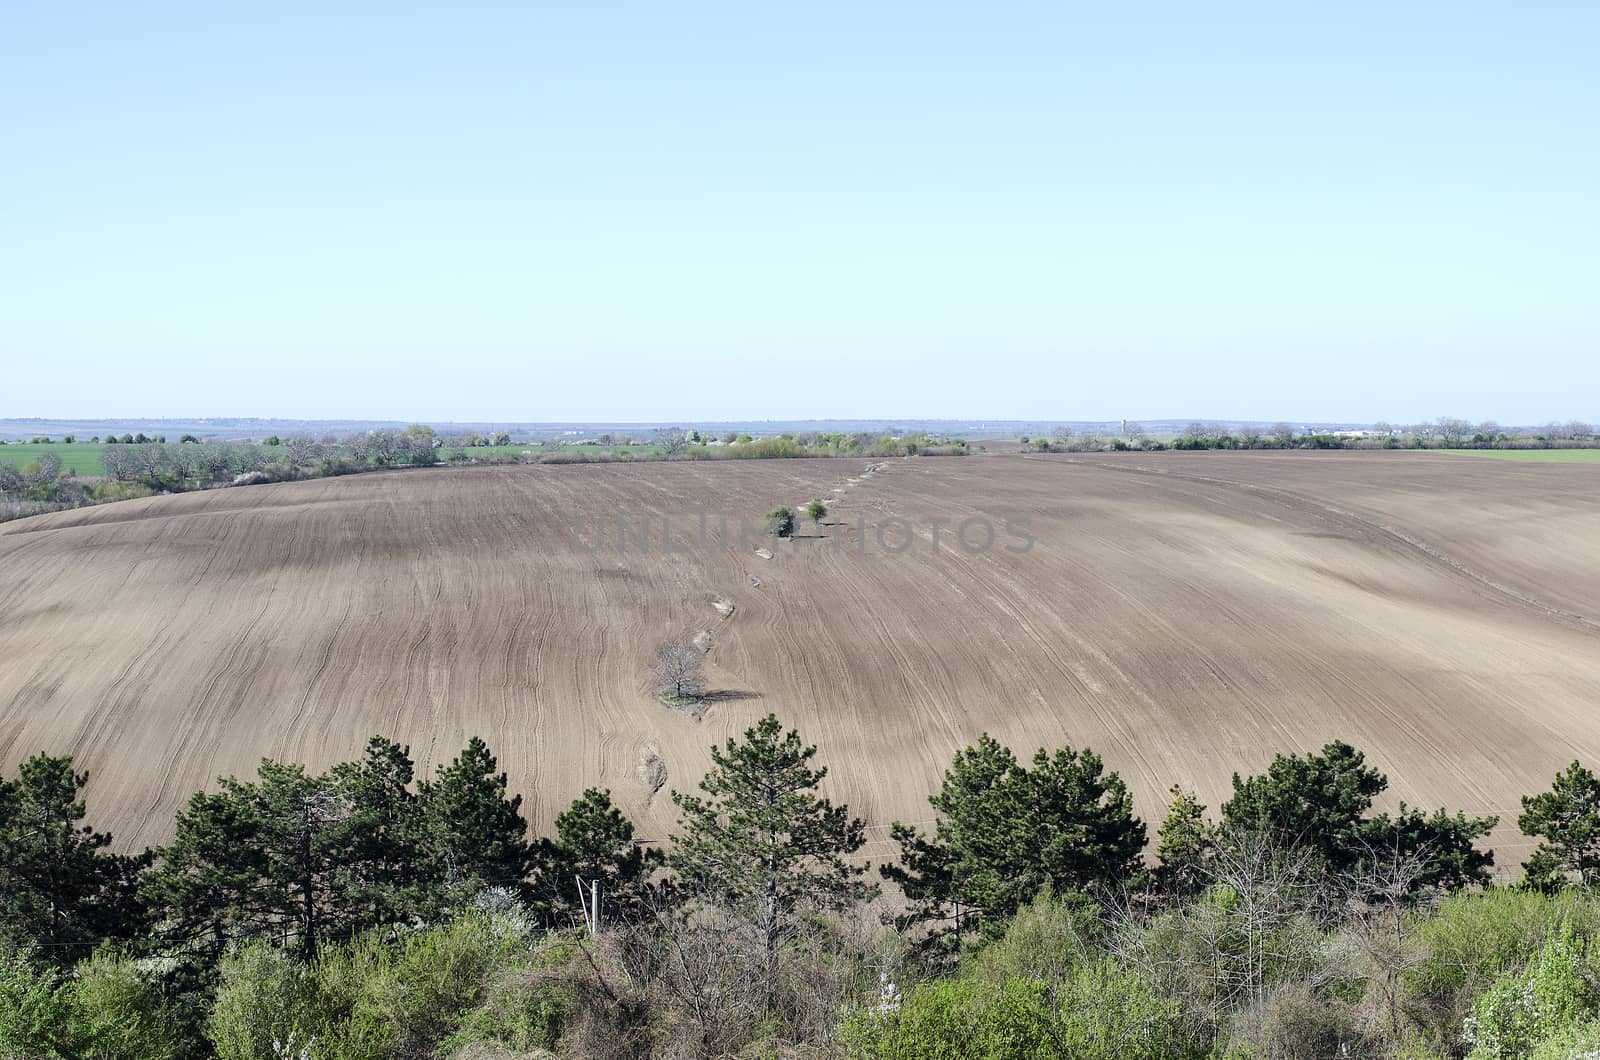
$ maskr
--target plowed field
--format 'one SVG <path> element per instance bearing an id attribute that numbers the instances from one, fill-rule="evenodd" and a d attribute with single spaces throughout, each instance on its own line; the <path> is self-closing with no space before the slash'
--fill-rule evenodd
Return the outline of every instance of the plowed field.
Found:
<path id="1" fill-rule="evenodd" d="M 587 784 L 607 785 L 649 838 L 663 838 L 673 819 L 669 788 L 693 786 L 709 760 L 705 749 L 772 710 L 820 745 L 834 794 L 871 821 L 874 857 L 888 855 L 887 821 L 927 819 L 926 800 L 953 752 L 987 729 L 1022 753 L 1066 742 L 1094 747 L 1131 782 L 1145 819 L 1158 821 L 1170 784 L 1194 785 L 1213 806 L 1233 771 L 1258 770 L 1275 753 L 1347 738 L 1390 774 L 1394 798 L 1515 817 L 1518 795 L 1540 789 L 1572 757 L 1600 763 L 1600 465 L 1518 464 L 1403 453 L 1167 453 L 916 458 L 888 461 L 814 460 L 505 467 L 388 473 L 150 498 L 0 525 L 0 769 L 38 750 L 74 753 L 90 771 L 93 818 L 125 847 L 161 841 L 190 793 L 223 773 L 249 773 L 263 754 L 321 765 L 355 755 L 372 732 L 406 740 L 426 770 L 483 734 L 542 826 Z M 703 636 L 713 695 L 698 719 L 660 704 L 648 686 L 647 665 L 661 639 L 686 630 Z M 792 542 L 759 538 L 761 512 L 829 498 L 833 514 Z M 1526 851 L 1502 828 L 1501 864 L 1514 864 Z M 656 792 L 647 778 L 659 762 L 667 780 Z"/>

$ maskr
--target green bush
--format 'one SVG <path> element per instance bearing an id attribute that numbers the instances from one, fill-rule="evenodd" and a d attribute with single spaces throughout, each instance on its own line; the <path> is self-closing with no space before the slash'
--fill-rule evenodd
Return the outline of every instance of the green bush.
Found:
<path id="1" fill-rule="evenodd" d="M 1531 1054 L 1543 1041 L 1595 1016 L 1597 996 L 1585 959 L 1585 946 L 1568 924 L 1550 936 L 1536 959 L 1520 972 L 1503 975 L 1476 1002 L 1463 1027 L 1463 1037 L 1472 1047 L 1471 1060 L 1518 1060 Z"/>
<path id="2" fill-rule="evenodd" d="M 99 954 L 78 966 L 75 990 L 80 1031 L 75 1035 L 88 1043 L 88 1054 L 100 1060 L 169 1060 L 184 1053 L 179 1034 L 175 1034 L 174 1017 L 153 979 L 132 960 L 108 952 Z"/>
<path id="3" fill-rule="evenodd" d="M 897 1011 L 860 1011 L 848 1019 L 840 1037 L 851 1055 L 880 1060 L 1036 1060 L 1069 1056 L 1075 1060 L 1175 1060 L 1202 1054 L 1182 1036 L 1177 1005 L 1157 998 L 1141 981 L 1107 960 L 1080 968 L 1056 985 L 1037 979 L 1014 978 L 996 986 L 972 976 L 933 981 L 913 989 Z"/>
<path id="4" fill-rule="evenodd" d="M 238 947 L 224 956 L 218 967 L 219 985 L 205 1033 L 220 1060 L 278 1060 L 283 1045 L 291 1040 L 305 1043 L 312 1035 L 301 1032 L 301 1025 L 314 1005 L 314 988 L 304 967 L 276 948 L 258 940 Z"/>
<path id="5" fill-rule="evenodd" d="M 1030 904 L 1021 908 L 1007 926 L 1004 935 L 978 952 L 973 962 L 978 978 L 993 983 L 1001 983 L 1016 978 L 1034 978 L 1052 982 L 1069 977 L 1082 965 L 1093 962 L 1099 954 L 1098 943 L 1103 933 L 1097 906 L 1089 899 L 1075 894 L 1057 899 L 1043 892 Z"/>
<path id="6" fill-rule="evenodd" d="M 1591 1020 L 1586 1022 L 1569 1025 L 1543 1040 L 1528 1056 L 1528 1060 L 1591 1060 L 1600 1055 L 1600 1021 Z"/>
<path id="7" fill-rule="evenodd" d="M 787 538 L 792 537 L 795 529 L 795 516 L 793 510 L 786 506 L 781 506 L 768 512 L 766 516 L 766 527 L 769 535 L 781 538 Z"/>
<path id="8" fill-rule="evenodd" d="M 1521 968 L 1536 956 L 1552 931 L 1560 925 L 1570 925 L 1581 937 L 1600 933 L 1600 898 L 1573 889 L 1546 895 L 1516 888 L 1495 888 L 1481 892 L 1458 894 L 1441 904 L 1422 924 L 1420 933 L 1430 957 L 1409 975 L 1411 990 L 1441 998 L 1461 991 L 1474 996 L 1503 973 Z"/>
<path id="9" fill-rule="evenodd" d="M 13 950 L 0 956 L 0 1056 L 7 1060 L 39 1057 L 51 1059 L 75 1055 L 77 1051 L 73 1032 L 78 1025 L 72 990 L 56 969 L 35 963 L 32 951 Z"/>
<path id="10" fill-rule="evenodd" d="M 314 969 L 315 991 L 303 1000 L 309 1017 L 299 1024 L 317 1040 L 316 1055 L 349 1060 L 432 1055 L 482 1001 L 491 972 L 516 964 L 528 947 L 522 935 L 495 916 L 470 915 L 394 942 L 379 932 L 369 933 L 348 944 L 327 948 Z"/>

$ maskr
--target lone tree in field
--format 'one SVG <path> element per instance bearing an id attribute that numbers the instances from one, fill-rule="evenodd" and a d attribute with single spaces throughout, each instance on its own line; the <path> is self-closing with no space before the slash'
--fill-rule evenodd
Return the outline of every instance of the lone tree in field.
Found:
<path id="1" fill-rule="evenodd" d="M 659 695 L 679 702 L 698 699 L 705 693 L 703 654 L 688 636 L 681 636 L 664 641 L 657 650 L 651 669 L 652 678 Z"/>
<path id="2" fill-rule="evenodd" d="M 780 506 L 767 513 L 766 520 L 768 535 L 782 538 L 789 538 L 793 536 L 795 528 L 795 516 L 793 510 L 786 506 Z"/>
<path id="3" fill-rule="evenodd" d="M 817 748 L 803 744 L 796 730 L 785 733 L 776 717 L 771 714 L 746 731 L 742 741 L 728 740 L 724 748 L 712 747 L 713 767 L 700 783 L 703 796 L 672 793 L 682 813 L 669 862 L 685 891 L 734 910 L 756 927 L 763 937 L 772 972 L 780 945 L 799 924 L 797 917 L 806 909 L 841 909 L 871 896 L 876 890 L 862 878 L 866 867 L 846 860 L 864 845 L 864 823 L 816 793 L 828 770 L 810 765 Z"/>
<path id="4" fill-rule="evenodd" d="M 825 503 L 820 499 L 814 499 L 807 504 L 805 511 L 807 515 L 815 526 L 820 526 L 820 522 L 828 513 L 828 509 Z"/>

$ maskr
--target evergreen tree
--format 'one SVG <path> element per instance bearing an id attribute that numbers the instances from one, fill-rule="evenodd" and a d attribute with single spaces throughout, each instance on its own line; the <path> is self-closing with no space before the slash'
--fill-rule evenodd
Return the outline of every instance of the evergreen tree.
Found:
<path id="1" fill-rule="evenodd" d="M 336 895 L 336 878 L 347 861 L 347 807 L 329 777 L 310 775 L 301 764 L 289 765 L 263 760 L 256 785 L 240 785 L 240 796 L 256 800 L 267 869 L 263 883 L 274 902 L 279 920 L 292 928 L 304 959 L 314 958 L 321 939 L 330 934 L 345 934 L 354 926 Z"/>
<path id="2" fill-rule="evenodd" d="M 1235 830 L 1266 832 L 1284 846 L 1307 846 L 1321 857 L 1327 870 L 1338 872 L 1351 869 L 1359 858 L 1362 815 L 1370 808 L 1374 796 L 1387 788 L 1387 777 L 1365 764 L 1364 754 L 1348 744 L 1338 741 L 1327 744 L 1319 754 L 1276 756 L 1265 774 L 1243 780 L 1234 773 L 1232 798 L 1221 807 L 1224 824 Z"/>
<path id="3" fill-rule="evenodd" d="M 1133 813 L 1132 796 L 1118 773 L 1105 773 L 1101 757 L 1087 749 L 1080 751 L 1067 747 L 1050 755 L 1042 748 L 1036 753 L 1032 768 L 1021 778 L 1033 833 L 1026 849 L 1037 850 L 1034 893 L 1045 884 L 1058 893 L 1103 887 L 1112 888 L 1138 884 L 1144 872 L 1142 851 L 1147 841 L 1146 827 Z"/>
<path id="4" fill-rule="evenodd" d="M 486 886 L 505 886 L 527 894 L 527 878 L 534 864 L 533 849 L 527 839 L 527 823 L 520 811 L 522 796 L 507 796 L 507 774 L 496 772 L 497 762 L 484 742 L 475 736 L 451 764 L 439 767 L 434 781 L 421 784 L 419 793 L 423 838 L 422 871 L 441 888 L 446 901 L 460 902 Z"/>
<path id="5" fill-rule="evenodd" d="M 1363 868 L 1396 856 L 1421 855 L 1429 864 L 1413 883 L 1413 892 L 1487 882 L 1493 853 L 1476 851 L 1473 841 L 1487 835 L 1499 818 L 1470 818 L 1461 813 L 1451 816 L 1441 809 L 1430 816 L 1401 805 L 1398 815 L 1365 816 L 1375 796 L 1387 789 L 1387 777 L 1365 764 L 1363 752 L 1336 740 L 1314 755 L 1277 755 L 1265 774 L 1243 780 L 1233 775 L 1234 796 L 1221 808 L 1228 831 L 1263 833 L 1285 846 L 1303 846 L 1315 853 L 1325 873 L 1358 877 Z"/>
<path id="6" fill-rule="evenodd" d="M 1551 790 L 1521 799 L 1523 810 L 1518 820 L 1520 831 L 1541 840 L 1532 856 L 1524 865 L 1527 885 L 1543 889 L 1555 889 L 1570 880 L 1585 888 L 1600 884 L 1600 781 L 1593 772 L 1575 761 L 1555 777 Z"/>
<path id="7" fill-rule="evenodd" d="M 840 909 L 869 897 L 874 889 L 861 878 L 866 868 L 846 860 L 864 844 L 864 823 L 815 793 L 828 770 L 810 766 L 817 748 L 803 745 L 797 731 L 784 732 L 776 716 L 770 715 L 746 731 L 742 743 L 730 739 L 723 748 L 712 747 L 713 768 L 699 784 L 705 797 L 672 793 L 682 814 L 669 863 L 691 895 L 728 906 L 747 917 L 762 934 L 770 962 L 802 909 Z"/>
<path id="8" fill-rule="evenodd" d="M 954 933 L 944 941 L 953 942 L 964 930 L 985 925 L 996 927 L 1043 889 L 1059 893 L 1120 887 L 1137 880 L 1143 871 L 1140 853 L 1147 839 L 1144 824 L 1132 814 L 1132 797 L 1116 772 L 1105 773 L 1101 759 L 1091 751 L 1062 748 L 1053 755 L 1041 748 L 1029 769 L 1019 766 L 1012 752 L 984 733 L 976 745 L 958 753 L 939 790 L 929 801 L 940 816 L 932 837 L 896 822 L 890 834 L 901 846 L 901 864 L 882 867 L 883 876 L 898 883 L 911 903 L 905 923 L 949 924 Z"/>
<path id="9" fill-rule="evenodd" d="M 1000 899 L 1014 852 L 1024 840 L 1026 808 L 1016 801 L 1016 788 L 1010 781 L 1018 766 L 1012 752 L 985 733 L 980 736 L 977 744 L 958 752 L 940 788 L 928 801 L 940 815 L 934 836 L 926 837 L 915 828 L 894 821 L 890 835 L 901 846 L 901 863 L 881 866 L 881 875 L 899 885 L 911 904 L 904 919 L 906 924 L 947 924 L 951 931 L 933 936 L 953 942 L 986 911 L 1014 908 L 1019 898 Z"/>
<path id="10" fill-rule="evenodd" d="M 178 814 L 173 842 L 158 851 L 159 867 L 146 878 L 145 893 L 164 918 L 164 932 L 197 944 L 204 955 L 215 958 L 232 939 L 262 933 L 273 920 L 259 883 L 266 874 L 266 855 L 260 840 L 261 821 L 253 801 L 240 799 L 234 789 L 212 794 L 196 792 L 185 810 Z"/>
<path id="11" fill-rule="evenodd" d="M 540 842 L 540 897 L 559 919 L 569 919 L 580 913 L 583 905 L 577 896 L 579 883 L 600 882 L 601 908 L 606 918 L 627 917 L 637 914 L 645 900 L 649 876 L 660 863 L 660 852 L 646 849 L 634 842 L 635 826 L 612 804 L 609 791 L 589 788 L 555 819 L 557 838 Z"/>
<path id="12" fill-rule="evenodd" d="M 1155 873 L 1155 881 L 1161 892 L 1169 898 L 1179 898 L 1196 894 L 1207 885 L 1208 869 L 1215 855 L 1216 830 L 1204 817 L 1205 807 L 1193 793 L 1175 785 L 1170 790 L 1172 797 L 1165 819 L 1159 829 L 1156 852 L 1158 863 Z"/>
<path id="13" fill-rule="evenodd" d="M 355 927 L 369 927 L 409 920 L 418 910 L 435 907 L 439 900 L 429 882 L 416 869 L 422 858 L 423 829 L 420 802 L 411 789 L 415 769 L 408 748 L 376 735 L 370 739 L 361 761 L 336 765 L 330 775 L 347 812 L 343 822 L 345 860 L 337 868 L 334 885 L 349 922 Z"/>
<path id="14" fill-rule="evenodd" d="M 1486 837 L 1499 821 L 1498 816 L 1468 817 L 1462 811 L 1450 816 L 1443 807 L 1430 814 L 1408 808 L 1403 801 L 1394 817 L 1384 813 L 1365 822 L 1363 834 L 1373 853 L 1384 859 L 1419 857 L 1424 864 L 1410 886 L 1413 894 L 1425 891 L 1450 891 L 1471 885 L 1483 885 L 1490 882 L 1494 863 L 1494 851 L 1477 849 L 1475 841 Z"/>
<path id="15" fill-rule="evenodd" d="M 38 945 L 50 959 L 68 965 L 83 957 L 101 940 L 132 937 L 142 928 L 143 908 L 136 895 L 139 875 L 151 862 L 150 852 L 128 857 L 106 852 L 112 837 L 81 823 L 88 812 L 80 795 L 89 775 L 72 770 L 72 758 L 37 755 L 22 764 L 16 781 L 0 780 L 0 940 L 11 948 Z"/>
<path id="16" fill-rule="evenodd" d="M 224 777 L 218 794 L 197 793 L 179 819 L 173 843 L 160 851 L 161 865 L 150 881 L 149 893 L 165 908 L 175 932 L 208 940 L 210 952 L 217 953 L 233 938 L 257 936 L 296 940 L 305 959 L 314 957 L 321 937 L 346 933 L 355 925 L 337 900 L 334 880 L 346 860 L 346 807 L 329 778 L 307 774 L 304 767 L 263 760 L 255 783 Z"/>

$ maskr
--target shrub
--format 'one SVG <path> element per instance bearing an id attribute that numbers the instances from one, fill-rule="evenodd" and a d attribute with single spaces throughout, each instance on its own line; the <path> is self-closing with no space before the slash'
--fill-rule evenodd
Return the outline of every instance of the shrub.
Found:
<path id="1" fill-rule="evenodd" d="M 915 988 L 897 1010 L 859 1011 L 849 1017 L 842 1038 L 851 1055 L 886 1060 L 956 1060 L 960 1058 L 1042 1058 L 1064 1056 L 1082 1060 L 1163 1060 L 1204 1055 L 1182 1036 L 1176 1004 L 1158 999 L 1140 980 L 1107 960 L 1081 967 L 1059 984 L 1017 977 L 995 986 L 973 976 L 933 981 Z"/>
<path id="2" fill-rule="evenodd" d="M 457 1031 L 467 1014 L 482 1001 L 488 976 L 497 968 L 514 966 L 527 947 L 520 930 L 507 919 L 491 915 L 469 914 L 443 925 L 401 939 L 397 946 L 381 932 L 371 932 L 344 946 L 329 948 L 315 966 L 314 990 L 300 1000 L 308 1017 L 299 1026 L 322 1046 L 316 1051 L 348 1060 L 434 1055 L 443 1041 Z"/>
<path id="3" fill-rule="evenodd" d="M 1368 1055 L 1355 1011 L 1349 1005 L 1322 995 L 1304 983 L 1287 983 L 1275 990 L 1262 1006 L 1245 1014 L 1235 1031 L 1245 1054 L 1280 1060 L 1320 1060 L 1324 1058 Z"/>
<path id="4" fill-rule="evenodd" d="M 1477 1000 L 1463 1026 L 1463 1037 L 1473 1048 L 1470 1057 L 1474 1060 L 1518 1060 L 1529 1055 L 1541 1042 L 1595 1015 L 1597 993 L 1585 963 L 1584 946 L 1569 925 L 1564 925 L 1547 939 L 1536 960 L 1522 971 L 1502 976 Z"/>
<path id="5" fill-rule="evenodd" d="M 55 968 L 35 964 L 33 951 L 14 949 L 0 957 L 0 1056 L 8 1058 L 55 1057 L 76 1055 L 72 1032 L 76 1025 L 74 1000 L 70 987 Z"/>
<path id="6" fill-rule="evenodd" d="M 219 986 L 205 1033 L 220 1060 L 277 1060 L 281 1044 L 293 1039 L 303 1042 L 310 1036 L 299 1032 L 299 1023 L 312 1006 L 313 988 L 304 968 L 283 952 L 259 941 L 242 945 L 225 955 L 218 968 Z"/>
<path id="7" fill-rule="evenodd" d="M 1566 924 L 1585 937 L 1600 931 L 1600 898 L 1573 889 L 1546 895 L 1514 888 L 1498 888 L 1478 893 L 1461 893 L 1445 901 L 1422 923 L 1420 933 L 1430 956 L 1408 976 L 1411 991 L 1429 996 L 1437 1003 L 1447 1003 L 1454 997 L 1461 1006 L 1503 973 L 1520 969 L 1538 954 L 1547 937 L 1559 925 Z"/>
<path id="8" fill-rule="evenodd" d="M 766 516 L 767 531 L 769 535 L 781 538 L 791 538 L 795 529 L 795 519 L 794 512 L 788 506 L 781 506 L 768 512 Z"/>
<path id="9" fill-rule="evenodd" d="M 133 960 L 110 953 L 102 953 L 79 965 L 76 992 L 82 1038 L 89 1044 L 89 1056 L 134 1060 L 166 1060 L 182 1055 L 182 1044 L 174 1033 L 173 1016 L 154 981 Z"/>
<path id="10" fill-rule="evenodd" d="M 1591 1020 L 1587 1022 L 1569 1025 L 1543 1040 L 1528 1056 L 1528 1060 L 1593 1060 L 1600 1055 L 1600 1021 Z"/>

